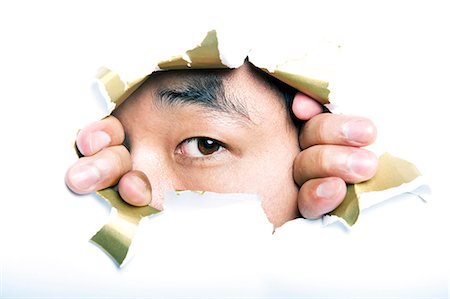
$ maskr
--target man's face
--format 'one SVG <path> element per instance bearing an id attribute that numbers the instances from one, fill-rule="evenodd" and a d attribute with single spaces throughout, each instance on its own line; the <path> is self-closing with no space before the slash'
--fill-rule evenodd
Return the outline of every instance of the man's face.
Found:
<path id="1" fill-rule="evenodd" d="M 164 192 L 174 189 L 208 191 L 228 193 L 249 193 L 258 194 L 262 199 L 262 205 L 270 221 L 277 227 L 296 217 L 298 212 L 296 200 L 298 189 L 293 179 L 292 169 L 294 159 L 299 150 L 297 131 L 286 111 L 282 95 L 257 76 L 247 63 L 238 69 L 213 71 L 173 71 L 156 73 L 113 113 L 124 125 L 133 163 L 133 169 L 143 171 L 148 177 L 152 186 L 152 205 L 161 209 Z"/>

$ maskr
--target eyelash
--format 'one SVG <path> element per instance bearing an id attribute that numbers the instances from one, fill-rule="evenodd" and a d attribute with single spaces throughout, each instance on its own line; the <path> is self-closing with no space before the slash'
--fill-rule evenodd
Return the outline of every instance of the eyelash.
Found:
<path id="1" fill-rule="evenodd" d="M 186 139 L 179 144 L 176 149 L 175 153 L 179 155 L 183 160 L 189 160 L 198 162 L 203 161 L 205 162 L 213 159 L 217 159 L 217 155 L 221 153 L 225 150 L 227 150 L 227 145 L 222 142 L 212 138 L 201 136 L 203 137 L 193 137 Z M 214 144 L 210 144 L 216 146 L 219 148 L 210 154 L 205 154 L 201 153 L 198 147 L 201 141 L 205 142 L 210 141 Z M 183 153 L 183 146 L 186 146 L 195 141 L 197 142 L 196 149 L 201 155 L 191 155 Z"/>

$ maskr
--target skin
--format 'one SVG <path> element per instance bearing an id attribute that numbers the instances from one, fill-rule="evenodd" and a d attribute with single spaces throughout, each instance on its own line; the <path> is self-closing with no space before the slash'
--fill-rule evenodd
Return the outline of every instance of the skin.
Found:
<path id="1" fill-rule="evenodd" d="M 310 218 L 316 218 L 334 209 L 343 199 L 345 195 L 345 182 L 354 183 L 366 180 L 372 177 L 376 171 L 377 161 L 374 154 L 360 147 L 371 144 L 376 139 L 376 128 L 370 120 L 360 117 L 329 114 L 320 114 L 322 108 L 315 101 L 300 93 L 295 97 L 292 109 L 297 117 L 308 121 L 299 135 L 299 144 L 302 150 L 294 155 L 293 172 L 288 171 L 293 177 L 299 188 L 294 201 L 303 217 Z M 112 116 L 96 122 L 81 130 L 77 138 L 77 146 L 85 156 L 73 164 L 66 173 L 66 184 L 73 191 L 80 194 L 84 194 L 105 188 L 119 182 L 119 190 L 123 198 L 128 202 L 135 205 L 144 205 L 150 203 L 153 194 L 154 205 L 158 205 L 155 194 L 155 182 L 148 178 L 152 178 L 151 171 L 157 171 L 153 169 L 146 170 L 148 175 L 134 166 L 137 158 L 132 158 L 138 154 L 130 154 L 123 144 L 124 138 L 124 127 L 120 120 Z M 292 205 L 290 199 L 284 214 L 269 216 L 276 225 L 283 222 L 272 219 L 288 219 L 295 216 L 298 212 L 291 213 Z M 193 187 L 185 182 L 176 182 L 187 187 Z M 266 202 L 266 211 L 271 207 Z"/>
<path id="2" fill-rule="evenodd" d="M 228 193 L 257 193 L 262 199 L 262 205 L 269 219 L 276 227 L 298 216 L 297 199 L 298 188 L 294 181 L 292 168 L 293 162 L 299 150 L 298 133 L 287 113 L 282 101 L 281 95 L 251 73 L 247 65 L 240 68 L 222 73 L 225 93 L 232 103 L 246 107 L 246 115 L 203 107 L 199 104 L 185 103 L 169 104 L 158 99 L 157 90 L 161 88 L 175 88 L 182 85 L 189 78 L 202 75 L 191 71 L 182 73 L 162 73 L 146 82 L 144 86 L 116 110 L 114 114 L 125 128 L 129 143 L 133 169 L 144 173 L 151 183 L 152 191 L 152 206 L 162 209 L 162 202 L 165 192 L 175 189 L 190 190 L 201 190 Z M 202 143 L 207 141 L 196 137 L 207 137 L 212 145 L 212 150 L 206 150 Z"/>

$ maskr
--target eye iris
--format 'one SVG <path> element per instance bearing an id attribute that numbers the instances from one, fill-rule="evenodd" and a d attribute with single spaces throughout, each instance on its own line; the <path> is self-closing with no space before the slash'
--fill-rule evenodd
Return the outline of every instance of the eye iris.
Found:
<path id="1" fill-rule="evenodd" d="M 220 144 L 210 139 L 202 138 L 201 137 L 198 141 L 198 150 L 204 155 L 208 155 L 212 154 L 220 149 Z"/>

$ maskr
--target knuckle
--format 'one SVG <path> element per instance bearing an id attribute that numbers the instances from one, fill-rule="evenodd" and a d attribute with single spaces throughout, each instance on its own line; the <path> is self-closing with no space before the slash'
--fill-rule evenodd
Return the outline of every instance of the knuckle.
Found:
<path id="1" fill-rule="evenodd" d="M 127 149 L 123 146 L 114 146 L 113 149 L 115 166 L 116 164 L 118 166 L 118 170 L 121 174 L 129 170 L 131 162 L 130 154 Z"/>
<path id="2" fill-rule="evenodd" d="M 329 143 L 328 138 L 329 138 L 330 118 L 333 115 L 327 114 L 320 114 L 315 116 L 310 120 L 306 122 L 302 130 L 299 138 L 301 147 L 304 148 L 310 147 L 316 145 Z"/>
<path id="3" fill-rule="evenodd" d="M 318 144 L 322 143 L 326 140 L 327 132 L 327 127 L 328 129 L 327 123 L 324 119 L 320 118 L 316 125 L 315 132 L 315 143 Z"/>
<path id="4" fill-rule="evenodd" d="M 295 157 L 294 162 L 294 166 L 293 170 L 294 174 L 294 180 L 298 183 L 296 184 L 302 185 L 305 179 L 304 178 L 304 171 L 303 171 L 305 167 L 304 164 L 305 164 L 304 159 L 305 161 L 305 152 L 301 152 Z"/>
<path id="5" fill-rule="evenodd" d="M 319 170 L 319 171 L 325 175 L 328 175 L 331 171 L 331 166 L 329 162 L 328 155 L 329 157 L 329 150 L 327 147 L 323 146 L 317 146 L 315 147 L 314 164 Z"/>
<path id="6" fill-rule="evenodd" d="M 122 146 L 113 146 L 105 149 L 101 151 L 97 158 L 103 160 L 102 164 L 107 164 L 107 166 L 101 167 L 108 171 L 104 174 L 108 179 L 112 179 L 117 180 L 126 172 L 130 169 L 131 164 L 128 151 Z"/>

